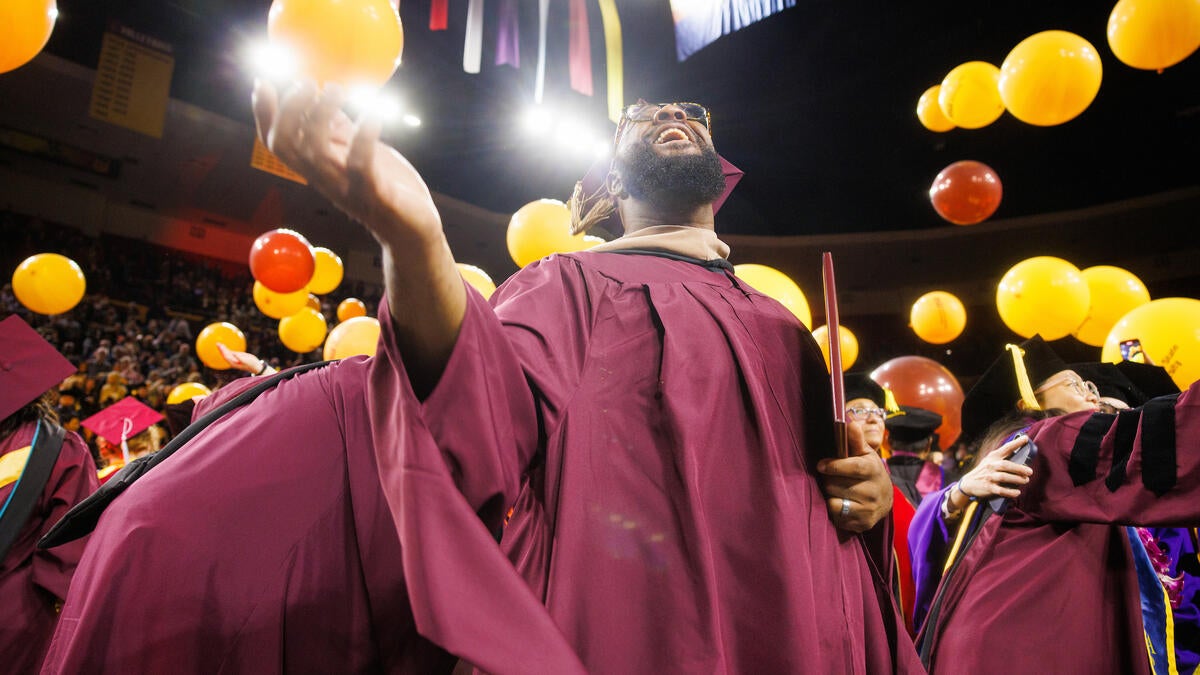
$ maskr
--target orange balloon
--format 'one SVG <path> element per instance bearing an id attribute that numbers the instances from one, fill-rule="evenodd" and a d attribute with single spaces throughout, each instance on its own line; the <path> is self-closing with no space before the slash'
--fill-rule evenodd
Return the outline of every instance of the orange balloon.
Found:
<path id="1" fill-rule="evenodd" d="M 953 374 L 938 362 L 919 356 L 903 356 L 889 360 L 870 373 L 870 377 L 877 383 L 893 392 L 897 404 L 922 408 L 942 415 L 944 423 L 937 429 L 940 447 L 948 448 L 961 433 L 961 406 L 964 399 L 963 389 Z"/>
<path id="2" fill-rule="evenodd" d="M 325 295 L 336 289 L 343 279 L 344 269 L 343 263 L 340 257 L 330 249 L 323 247 L 317 247 L 313 249 L 315 262 L 315 266 L 312 278 L 308 285 L 310 292 L 319 295 Z"/>
<path id="3" fill-rule="evenodd" d="M 960 65 L 951 70 L 943 80 L 938 95 L 938 103 L 946 118 L 958 126 L 967 129 L 975 129 L 987 126 L 1000 117 L 1004 111 L 1004 105 L 1001 99 L 998 87 L 1000 69 L 990 63 L 979 61 L 972 61 Z"/>
<path id="4" fill-rule="evenodd" d="M 278 333 L 281 340 L 288 349 L 301 354 L 305 354 L 314 350 L 321 346 L 326 337 L 327 327 L 324 318 L 318 311 L 305 307 L 296 313 L 281 320 L 278 327 Z"/>
<path id="5" fill-rule="evenodd" d="M 956 125 L 949 119 L 945 115 L 941 109 L 938 100 L 941 84 L 929 88 L 920 96 L 916 110 L 918 119 L 925 128 L 935 132 L 944 132 L 954 129 Z"/>
<path id="6" fill-rule="evenodd" d="M 322 83 L 335 82 L 351 88 L 357 86 L 381 87 L 387 82 L 400 64 L 403 45 L 403 29 L 396 9 L 386 0 L 274 0 L 268 15 L 268 37 L 272 43 L 285 49 L 294 56 L 302 76 Z"/>
<path id="7" fill-rule="evenodd" d="M 42 253 L 31 256 L 23 261 L 14 272 L 12 279 L 13 292 L 19 302 L 33 312 L 49 315 L 60 314 L 74 308 L 83 297 L 86 289 L 86 279 L 79 265 L 71 259 L 56 253 Z"/>
<path id="8" fill-rule="evenodd" d="M 574 235 L 570 233 L 571 216 L 568 208 L 561 200 L 541 199 L 526 204 L 512 215 L 506 234 L 506 243 L 512 259 L 520 268 L 551 254 L 582 251 L 596 244 L 583 234 Z"/>
<path id="9" fill-rule="evenodd" d="M 1107 38 L 1113 53 L 1122 63 L 1135 68 L 1160 71 L 1178 63 L 1200 48 L 1200 0 L 1120 0 L 1113 8 L 1107 24 Z"/>
<path id="10" fill-rule="evenodd" d="M 0 73 L 11 71 L 32 60 L 45 46 L 53 30 L 58 13 L 55 0 L 4 0 L 0 5 Z"/>
<path id="11" fill-rule="evenodd" d="M 855 335 L 845 325 L 839 325 L 839 333 L 840 353 L 843 371 L 848 371 L 856 361 L 859 353 L 859 344 Z M 822 352 L 828 370 L 831 366 L 831 359 L 829 349 L 829 335 L 828 326 L 820 326 L 812 331 L 812 336 L 817 342 Z"/>
<path id="12" fill-rule="evenodd" d="M 261 282 L 255 280 L 252 291 L 252 297 L 259 310 L 265 315 L 274 319 L 281 319 L 298 311 L 304 307 L 308 295 L 304 288 L 291 293 L 277 293 L 269 289 Z"/>
<path id="13" fill-rule="evenodd" d="M 476 266 L 462 263 L 456 263 L 460 274 L 466 282 L 476 289 L 485 299 L 489 299 L 496 289 L 496 285 L 485 271 Z"/>
<path id="14" fill-rule="evenodd" d="M 1087 40 L 1075 34 L 1059 30 L 1050 30 L 1035 34 L 1022 41 L 1011 51 L 1002 64 L 999 82 L 999 92 L 1005 107 L 1014 117 L 1026 123 L 1039 126 L 1053 126 L 1069 121 L 1083 112 L 1095 98 L 1101 85 L 1102 69 L 1100 56 Z"/>
<path id="15" fill-rule="evenodd" d="M 355 317 L 360 317 L 365 316 L 367 312 L 365 304 L 362 301 L 355 298 L 347 298 L 340 303 L 337 310 L 337 315 L 339 322 L 343 322 Z"/>
<path id="16" fill-rule="evenodd" d="M 315 294 L 309 293 L 306 300 L 306 306 L 317 311 L 321 311 L 321 305 L 320 300 Z"/>
<path id="17" fill-rule="evenodd" d="M 217 343 L 223 344 L 228 348 L 234 351 L 246 351 L 246 340 L 242 331 L 232 324 L 225 322 L 217 322 L 207 325 L 198 335 L 196 341 L 196 356 L 207 366 L 215 370 L 228 370 L 231 366 L 220 353 L 217 347 Z"/>
<path id="18" fill-rule="evenodd" d="M 378 320 L 372 317 L 359 316 L 350 318 L 336 326 L 330 332 L 323 349 L 323 358 L 327 360 L 340 359 L 358 355 L 375 356 L 380 330 L 380 326 Z"/>
<path id="19" fill-rule="evenodd" d="M 249 257 L 249 264 L 252 276 L 269 289 L 278 293 L 291 293 L 304 289 L 312 278 L 315 268 L 315 257 L 312 246 L 304 236 L 292 230 L 282 228 L 269 231 L 259 236 L 252 245 Z"/>
<path id="20" fill-rule="evenodd" d="M 957 338 L 966 326 L 966 312 L 963 303 L 953 294 L 943 291 L 932 291 L 921 296 L 913 305 L 910 312 L 910 326 L 921 340 L 934 344 L 945 344 Z"/>
<path id="21" fill-rule="evenodd" d="M 972 160 L 962 160 L 947 166 L 935 178 L 929 190 L 930 203 L 942 218 L 957 225 L 973 225 L 989 218 L 1000 205 L 1003 193 L 1002 184 L 994 170 L 985 164 Z"/>

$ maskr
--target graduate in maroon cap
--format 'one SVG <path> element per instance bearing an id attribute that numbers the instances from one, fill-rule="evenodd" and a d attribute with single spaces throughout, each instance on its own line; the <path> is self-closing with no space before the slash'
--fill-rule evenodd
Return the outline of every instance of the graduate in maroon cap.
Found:
<path id="1" fill-rule="evenodd" d="M 376 357 L 349 359 L 290 379 L 210 426 L 118 497 L 100 519 L 51 649 L 47 672 L 446 672 L 445 651 L 490 673 L 795 672 L 919 672 L 917 657 L 860 533 L 887 516 L 893 493 L 886 469 L 851 425 L 852 458 L 835 457 L 830 382 L 820 349 L 791 312 L 735 277 L 714 227 L 713 206 L 730 184 L 710 139 L 708 111 L 692 103 L 637 104 L 624 111 L 603 193 L 625 234 L 599 250 L 552 256 L 527 266 L 486 301 L 460 278 L 427 187 L 403 157 L 378 142 L 378 123 L 347 120 L 336 88 L 296 87 L 281 99 L 266 83 L 256 88 L 255 114 L 267 145 L 378 239 L 387 290 Z M 199 403 L 198 415 L 250 386 L 244 378 Z M 139 640 L 113 640 L 113 626 L 137 626 Z"/>
<path id="2" fill-rule="evenodd" d="M 76 369 L 19 317 L 13 314 L 0 322 L 0 537 L 0 647 L 0 669 L 12 673 L 35 673 L 40 667 L 56 623 L 59 610 L 87 540 L 80 540 L 48 552 L 36 550 L 35 543 L 64 513 L 98 487 L 95 465 L 87 446 L 77 434 L 60 429 L 52 404 L 44 396 Z"/>
<path id="3" fill-rule="evenodd" d="M 131 460 L 156 451 L 161 447 L 161 431 L 153 426 L 163 419 L 162 415 L 134 397 L 128 396 L 84 420 L 81 424 L 96 434 L 99 453 L 106 465 L 97 472 L 102 485 Z"/>

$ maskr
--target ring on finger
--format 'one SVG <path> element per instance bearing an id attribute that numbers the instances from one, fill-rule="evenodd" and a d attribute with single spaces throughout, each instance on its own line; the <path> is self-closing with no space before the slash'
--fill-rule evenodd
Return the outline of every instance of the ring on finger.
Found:
<path id="1" fill-rule="evenodd" d="M 850 501 L 842 497 L 841 502 L 840 516 L 844 517 L 848 516 L 850 512 Z"/>

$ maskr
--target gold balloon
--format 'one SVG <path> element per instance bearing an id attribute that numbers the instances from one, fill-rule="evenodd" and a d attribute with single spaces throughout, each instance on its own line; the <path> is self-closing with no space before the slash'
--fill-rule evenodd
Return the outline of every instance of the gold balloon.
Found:
<path id="1" fill-rule="evenodd" d="M 367 312 L 365 304 L 362 301 L 355 298 L 347 298 L 339 304 L 337 311 L 338 321 L 343 322 L 355 317 L 365 316 Z"/>
<path id="2" fill-rule="evenodd" d="M 559 200 L 541 199 L 527 204 L 519 209 L 510 220 L 506 236 L 507 247 L 514 262 L 521 267 L 552 254 L 581 251 L 591 247 L 595 242 L 587 240 L 585 235 L 570 235 L 570 213 L 567 206 Z"/>
<path id="3" fill-rule="evenodd" d="M 1200 299 L 1175 297 L 1155 300 L 1133 309 L 1116 323 L 1105 340 L 1101 360 L 1107 362 L 1118 362 L 1122 360 L 1134 360 L 1163 367 L 1182 391 L 1200 378 Z"/>
<path id="4" fill-rule="evenodd" d="M 1040 256 L 1021 261 L 1008 270 L 998 285 L 996 303 L 1001 319 L 1014 332 L 1026 338 L 1039 334 L 1047 341 L 1062 338 L 1074 331 L 1086 317 L 1090 300 L 1089 288 L 1079 269 L 1065 260 L 1050 256 Z"/>
<path id="5" fill-rule="evenodd" d="M 333 328 L 330 332 L 323 349 L 323 356 L 324 360 L 340 359 L 358 355 L 375 356 L 380 333 L 380 326 L 378 320 L 372 317 L 359 316 L 347 319 Z"/>
<path id="6" fill-rule="evenodd" d="M 466 282 L 476 289 L 485 299 L 489 299 L 496 289 L 496 285 L 485 271 L 478 267 L 462 263 L 456 263 L 460 274 Z"/>
<path id="7" fill-rule="evenodd" d="M 308 285 L 308 290 L 317 295 L 323 295 L 331 292 L 336 289 L 343 279 L 344 269 L 342 261 L 339 256 L 328 248 L 314 247 L 315 266 L 312 278 Z"/>
<path id="8" fill-rule="evenodd" d="M 1113 8 L 1107 24 L 1107 39 L 1114 55 L 1123 63 L 1134 68 L 1160 71 L 1184 60 L 1200 47 L 1200 0 L 1120 0 Z"/>
<path id="9" fill-rule="evenodd" d="M 314 350 L 321 346 L 326 336 L 327 328 L 324 317 L 318 312 L 308 307 L 304 307 L 300 311 L 281 320 L 278 327 L 278 333 L 281 340 L 288 349 L 301 354 L 305 354 Z"/>
<path id="10" fill-rule="evenodd" d="M 947 291 L 932 291 L 921 296 L 913 305 L 910 311 L 910 326 L 919 338 L 931 344 L 945 344 L 957 338 L 964 330 L 966 323 L 966 310 L 960 299 Z"/>
<path id="11" fill-rule="evenodd" d="M 808 302 L 802 290 L 785 274 L 774 268 L 759 264 L 741 264 L 735 266 L 735 275 L 756 290 L 780 302 L 807 328 L 812 325 L 812 317 Z"/>
<path id="12" fill-rule="evenodd" d="M 255 281 L 253 287 L 252 294 L 255 304 L 264 315 L 274 319 L 282 319 L 295 313 L 307 305 L 308 292 L 304 289 L 289 293 L 278 293 L 269 289 L 259 281 Z"/>
<path id="13" fill-rule="evenodd" d="M 1151 301 L 1149 292 L 1143 283 L 1132 273 L 1122 268 L 1110 266 L 1095 266 L 1084 269 L 1081 273 L 1089 288 L 1090 294 L 1089 310 L 1085 319 L 1073 333 L 1077 340 L 1093 346 L 1102 346 L 1115 323 L 1133 309 Z"/>
<path id="14" fill-rule="evenodd" d="M 11 71 L 30 61 L 44 48 L 53 30 L 58 13 L 55 0 L 4 0 L 0 5 L 0 73 Z"/>
<path id="15" fill-rule="evenodd" d="M 268 14 L 268 36 L 271 42 L 288 50 L 297 61 L 302 76 L 320 82 L 337 82 L 349 89 L 362 85 L 376 88 L 386 84 L 400 63 L 403 45 L 403 29 L 396 8 L 386 0 L 274 0 Z"/>
<path id="16" fill-rule="evenodd" d="M 225 322 L 217 322 L 208 325 L 198 334 L 196 341 L 196 356 L 207 366 L 215 370 L 228 370 L 231 366 L 221 354 L 217 347 L 218 343 L 224 344 L 228 349 L 235 351 L 246 351 L 246 340 L 242 331 L 232 324 Z"/>
<path id="17" fill-rule="evenodd" d="M 168 405 L 175 405 L 192 399 L 197 396 L 206 396 L 211 394 L 211 390 L 203 384 L 195 382 L 185 382 L 173 388 L 169 394 L 166 401 Z"/>
<path id="18" fill-rule="evenodd" d="M 47 315 L 60 314 L 74 308 L 83 297 L 86 289 L 86 280 L 80 267 L 71 259 L 55 253 L 43 253 L 31 256 L 18 265 L 12 277 L 13 292 L 19 302 L 33 312 Z"/>
<path id="19" fill-rule="evenodd" d="M 839 333 L 840 353 L 843 371 L 847 371 L 855 362 L 859 353 L 859 343 L 854 334 L 845 325 L 839 325 Z M 812 336 L 817 342 L 824 357 L 827 369 L 831 369 L 831 360 L 829 346 L 829 333 L 828 326 L 821 326 L 812 331 Z"/>
<path id="20" fill-rule="evenodd" d="M 972 61 L 957 66 L 948 73 L 942 82 L 938 97 L 939 106 L 947 119 L 959 127 L 970 129 L 982 128 L 990 124 L 1000 117 L 1004 111 L 1004 105 L 1000 97 L 998 86 L 1000 70 L 992 64 L 980 61 Z"/>
<path id="21" fill-rule="evenodd" d="M 315 294 L 309 293 L 306 300 L 306 306 L 317 311 L 321 311 L 321 304 L 320 300 Z"/>
<path id="22" fill-rule="evenodd" d="M 1100 87 L 1102 76 L 1101 59 L 1093 46 L 1083 38 L 1067 31 L 1051 30 L 1041 32 L 1026 38 L 1011 51 L 1002 64 L 999 85 L 1001 100 L 1011 114 L 1026 123 L 1041 126 L 1051 126 L 1067 122 L 1082 113 L 1096 97 Z"/>
<path id="23" fill-rule="evenodd" d="M 916 112 L 918 119 L 925 128 L 935 132 L 945 132 L 955 128 L 955 124 L 944 115 L 938 102 L 941 85 L 934 85 L 926 90 L 920 97 L 917 105 Z"/>

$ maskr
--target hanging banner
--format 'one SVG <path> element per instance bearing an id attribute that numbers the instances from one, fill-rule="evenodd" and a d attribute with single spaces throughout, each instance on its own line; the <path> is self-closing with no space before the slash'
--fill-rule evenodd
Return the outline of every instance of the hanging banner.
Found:
<path id="1" fill-rule="evenodd" d="M 469 0 L 464 46 L 463 68 L 465 72 L 475 74 L 480 73 L 483 32 L 483 22 L 484 0 Z"/>
<path id="2" fill-rule="evenodd" d="M 543 102 L 544 90 L 546 55 L 547 23 L 548 22 L 549 0 L 539 0 L 539 24 L 538 57 L 535 79 L 535 103 L 539 104 Z"/>
<path id="3" fill-rule="evenodd" d="M 619 122 L 623 106 L 623 59 L 621 30 L 619 18 L 614 0 L 599 0 L 601 15 L 605 38 L 607 70 L 608 104 L 608 116 L 615 123 Z"/>
<path id="4" fill-rule="evenodd" d="M 593 96 L 593 90 L 590 39 L 588 21 L 585 0 L 570 0 L 569 11 L 569 65 L 570 85 L 572 89 L 587 96 Z"/>
<path id="5" fill-rule="evenodd" d="M 432 0 L 430 11 L 429 31 L 447 30 L 448 18 L 448 0 Z"/>
<path id="6" fill-rule="evenodd" d="M 515 68 L 519 68 L 520 64 L 519 51 L 519 18 L 517 0 L 500 0 L 498 11 L 498 21 L 496 55 L 495 60 L 495 65 L 510 65 Z"/>
<path id="7" fill-rule="evenodd" d="M 113 20 L 104 35 L 89 107 L 89 115 L 93 118 L 132 130 L 156 138 L 161 138 L 163 129 L 174 64 L 172 45 L 163 41 L 133 30 Z"/>
<path id="8" fill-rule="evenodd" d="M 675 27 L 677 57 L 680 62 L 720 37 L 734 32 L 773 14 L 795 6 L 795 0 L 670 0 Z"/>
<path id="9" fill-rule="evenodd" d="M 257 136 L 255 136 L 250 165 L 254 168 L 298 183 L 307 185 L 306 178 L 291 169 L 265 146 Z"/>

